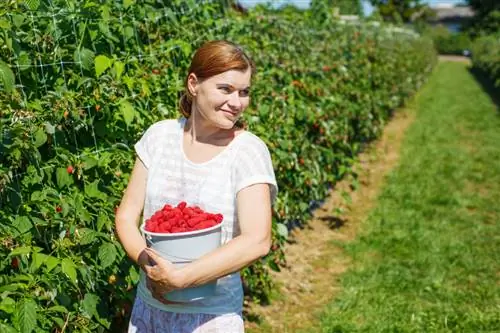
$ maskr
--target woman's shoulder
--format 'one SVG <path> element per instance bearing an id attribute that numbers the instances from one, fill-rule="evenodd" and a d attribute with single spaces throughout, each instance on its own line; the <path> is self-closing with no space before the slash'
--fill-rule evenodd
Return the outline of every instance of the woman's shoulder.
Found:
<path id="1" fill-rule="evenodd" d="M 265 141 L 254 133 L 248 130 L 243 130 L 237 135 L 241 136 L 241 142 L 242 146 L 247 148 L 250 149 L 264 150 L 268 150 L 267 143 L 266 145 Z"/>
<path id="2" fill-rule="evenodd" d="M 156 122 L 150 125 L 146 130 L 146 132 L 148 132 L 153 135 L 156 135 L 172 133 L 176 132 L 180 127 L 182 124 L 182 118 L 178 119 L 164 119 Z"/>

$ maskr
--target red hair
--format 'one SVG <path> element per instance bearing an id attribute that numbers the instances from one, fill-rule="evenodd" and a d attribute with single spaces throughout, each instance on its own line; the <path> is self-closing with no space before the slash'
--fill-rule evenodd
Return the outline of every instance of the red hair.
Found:
<path id="1" fill-rule="evenodd" d="M 185 82 L 185 91 L 180 99 L 180 111 L 184 117 L 189 118 L 191 114 L 192 102 L 192 97 L 187 87 L 189 74 L 194 73 L 198 79 L 203 80 L 230 70 L 246 71 L 250 68 L 253 76 L 255 69 L 255 65 L 249 56 L 237 45 L 228 41 L 222 40 L 205 42 L 195 53 L 191 62 Z"/>

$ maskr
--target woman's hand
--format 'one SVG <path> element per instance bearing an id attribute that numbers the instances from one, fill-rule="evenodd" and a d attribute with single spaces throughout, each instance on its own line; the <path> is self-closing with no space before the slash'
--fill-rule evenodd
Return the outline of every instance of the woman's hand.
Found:
<path id="1" fill-rule="evenodd" d="M 143 252 L 156 264 L 151 266 L 151 262 L 141 265 L 146 273 L 147 275 L 147 287 L 151 292 L 153 297 L 164 304 L 178 304 L 179 302 L 168 301 L 164 297 L 165 294 L 171 291 L 182 288 L 183 284 L 181 275 L 179 269 L 175 267 L 172 263 L 164 259 L 154 250 L 150 248 L 146 248 Z"/>

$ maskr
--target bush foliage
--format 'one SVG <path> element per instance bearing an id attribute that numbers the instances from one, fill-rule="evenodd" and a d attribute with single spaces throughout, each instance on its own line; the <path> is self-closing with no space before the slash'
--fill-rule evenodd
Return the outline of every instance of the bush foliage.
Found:
<path id="1" fill-rule="evenodd" d="M 500 35 L 496 36 L 492 35 L 490 36 L 485 36 L 477 38 L 473 43 L 472 52 L 472 57 L 473 65 L 488 75 L 492 80 L 496 88 L 500 88 Z"/>
<path id="2" fill-rule="evenodd" d="M 424 81 L 435 64 L 436 56 L 430 41 L 404 30 L 374 23 L 344 24 L 326 15 L 326 21 L 315 20 L 315 12 L 269 13 L 261 7 L 243 15 L 229 11 L 224 1 L 142 1 L 140 6 L 133 1 L 94 0 L 4 1 L 0 5 L 0 101 L 2 118 L 0 134 L 0 332 L 113 332 L 129 315 L 138 269 L 127 259 L 113 231 L 114 210 L 126 186 L 134 158 L 133 145 L 147 127 L 160 119 L 178 117 L 177 102 L 192 53 L 204 40 L 224 38 L 242 44 L 255 59 L 258 69 L 252 88 L 252 104 L 245 117 L 248 128 L 263 139 L 270 148 L 280 189 L 273 215 L 273 252 L 243 272 L 246 296 L 256 301 L 266 301 L 272 286 L 267 270 L 279 270 L 285 259 L 281 246 L 286 240 L 288 229 L 304 222 L 336 181 L 348 173 L 354 157 L 366 143 L 378 136 L 393 110 L 404 102 Z"/>

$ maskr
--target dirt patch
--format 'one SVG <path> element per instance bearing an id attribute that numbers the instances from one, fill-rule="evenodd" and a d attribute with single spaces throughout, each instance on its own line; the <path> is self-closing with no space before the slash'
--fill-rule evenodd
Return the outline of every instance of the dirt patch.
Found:
<path id="1" fill-rule="evenodd" d="M 439 60 L 442 61 L 463 62 L 462 63 L 472 64 L 471 63 L 471 59 L 467 57 L 463 56 L 453 55 L 439 55 Z"/>
<path id="2" fill-rule="evenodd" d="M 414 111 L 404 111 L 396 112 L 395 117 L 387 124 L 380 139 L 359 156 L 355 168 L 359 185 L 356 190 L 352 190 L 352 178 L 341 181 L 331 192 L 324 205 L 317 210 L 309 224 L 303 229 L 294 230 L 291 235 L 292 242 L 286 245 L 287 266 L 280 272 L 272 272 L 273 279 L 278 284 L 279 295 L 270 305 L 262 306 L 251 304 L 247 310 L 256 321 L 245 323 L 248 333 L 265 332 L 295 333 L 318 326 L 319 317 L 324 308 L 333 298 L 340 288 L 338 281 L 339 277 L 349 266 L 349 258 L 343 254 L 339 246 L 334 244 L 347 242 L 355 238 L 360 225 L 374 205 L 385 176 L 398 162 L 401 143 L 405 132 L 414 119 Z M 351 200 L 345 200 L 345 193 L 349 196 Z"/>

